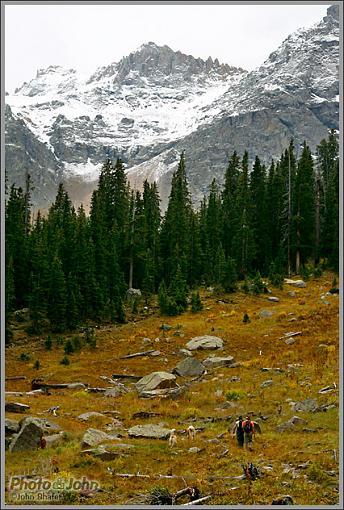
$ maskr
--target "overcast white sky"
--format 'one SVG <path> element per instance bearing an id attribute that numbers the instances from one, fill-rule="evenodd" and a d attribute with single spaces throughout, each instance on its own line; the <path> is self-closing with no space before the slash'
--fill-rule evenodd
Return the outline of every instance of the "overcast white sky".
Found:
<path id="1" fill-rule="evenodd" d="M 262 63 L 292 31 L 304 26 L 309 26 L 323 17 L 329 4 L 315 4 L 299 5 L 295 4 L 288 5 L 83 5 L 5 5 L 5 76 L 6 90 L 10 92 L 36 75 L 37 69 L 57 65 L 76 69 L 84 74 L 91 74 L 97 67 L 115 62 L 136 49 L 144 42 L 152 41 L 160 45 L 166 44 L 174 50 L 205 59 L 209 56 L 216 58 L 221 62 L 251 70 Z"/>

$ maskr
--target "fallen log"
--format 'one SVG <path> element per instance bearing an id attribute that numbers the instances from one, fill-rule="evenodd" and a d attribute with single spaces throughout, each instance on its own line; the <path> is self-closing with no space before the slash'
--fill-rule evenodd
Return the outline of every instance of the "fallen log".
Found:
<path id="1" fill-rule="evenodd" d="M 125 374 L 112 374 L 112 378 L 115 379 L 126 379 L 131 380 L 134 382 L 139 380 L 144 376 L 140 376 Z"/>
<path id="2" fill-rule="evenodd" d="M 154 349 L 150 349 L 150 350 L 139 352 L 131 354 L 126 355 L 119 358 L 120 359 L 127 359 L 141 356 L 145 356 L 150 354 L 155 351 Z"/>
<path id="3" fill-rule="evenodd" d="M 197 500 L 192 501 L 182 504 L 182 506 L 187 506 L 196 505 L 204 502 L 208 500 L 213 496 L 209 495 L 204 497 L 203 497 Z"/>

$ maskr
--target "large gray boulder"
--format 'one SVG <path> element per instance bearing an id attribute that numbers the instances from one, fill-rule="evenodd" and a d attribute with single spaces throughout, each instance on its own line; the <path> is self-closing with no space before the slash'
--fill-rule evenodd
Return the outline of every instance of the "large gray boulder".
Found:
<path id="1" fill-rule="evenodd" d="M 107 418 L 104 414 L 97 412 L 87 412 L 78 416 L 77 418 L 82 421 L 87 421 L 94 418 Z"/>
<path id="2" fill-rule="evenodd" d="M 204 365 L 199 361 L 195 358 L 191 357 L 187 357 L 178 363 L 176 367 L 173 369 L 173 373 L 175 373 L 180 376 L 184 377 L 191 376 L 198 376 L 204 373 L 205 369 Z"/>
<path id="3" fill-rule="evenodd" d="M 47 448 L 51 447 L 55 447 L 59 445 L 63 442 L 64 436 L 64 432 L 58 432 L 60 433 L 50 435 L 45 437 L 46 442 L 46 446 Z"/>
<path id="4" fill-rule="evenodd" d="M 143 392 L 150 391 L 158 389 L 172 388 L 177 386 L 176 381 L 176 376 L 170 373 L 161 371 L 162 372 L 154 372 L 146 376 L 145 376 L 135 383 L 135 386 L 139 394 Z"/>
<path id="5" fill-rule="evenodd" d="M 295 287 L 301 288 L 305 288 L 306 287 L 306 283 L 302 280 L 294 280 L 286 278 L 285 277 L 284 282 L 287 284 L 291 285 Z"/>
<path id="6" fill-rule="evenodd" d="M 19 432 L 20 428 L 20 427 L 19 423 L 15 420 L 14 420 L 7 418 L 5 420 L 5 436 L 8 436 L 16 433 Z"/>
<path id="7" fill-rule="evenodd" d="M 318 408 L 318 404 L 317 399 L 307 399 L 303 401 L 294 402 L 290 402 L 291 407 L 293 411 L 300 412 L 313 412 Z"/>
<path id="8" fill-rule="evenodd" d="M 170 435 L 172 429 L 167 429 L 158 425 L 152 424 L 146 424 L 144 425 L 138 425 L 133 427 L 128 430 L 129 437 L 138 437 L 160 439 L 167 439 Z"/>
<path id="9" fill-rule="evenodd" d="M 80 455 L 82 456 L 86 456 L 88 455 L 104 461 L 111 461 L 115 459 L 119 456 L 119 452 L 118 451 L 114 451 L 102 445 L 99 445 L 98 447 L 81 451 Z"/>
<path id="10" fill-rule="evenodd" d="M 14 436 L 9 446 L 9 450 L 12 452 L 30 450 L 37 449 L 40 444 L 40 440 L 43 435 L 43 429 L 33 422 L 29 422 L 26 424 L 24 424 L 19 433 Z"/>
<path id="11" fill-rule="evenodd" d="M 61 427 L 55 423 L 48 420 L 44 418 L 40 418 L 32 416 L 28 416 L 24 418 L 19 422 L 21 428 L 22 428 L 30 423 L 33 423 L 39 427 L 44 435 L 51 434 L 53 434 L 61 431 Z"/>
<path id="12" fill-rule="evenodd" d="M 109 441 L 118 438 L 118 435 L 114 434 L 110 435 L 102 431 L 97 429 L 89 428 L 85 433 L 82 440 L 82 447 L 86 448 L 95 446 L 105 441 Z"/>
<path id="13" fill-rule="evenodd" d="M 205 367 L 210 368 L 224 367 L 228 366 L 232 366 L 235 362 L 234 358 L 231 356 L 227 356 L 229 357 L 211 357 L 207 358 L 202 362 Z"/>
<path id="14" fill-rule="evenodd" d="M 221 338 L 213 336 L 205 335 L 206 336 L 201 336 L 192 338 L 186 345 L 186 348 L 191 351 L 194 350 L 216 349 L 220 349 L 223 348 L 223 341 Z"/>

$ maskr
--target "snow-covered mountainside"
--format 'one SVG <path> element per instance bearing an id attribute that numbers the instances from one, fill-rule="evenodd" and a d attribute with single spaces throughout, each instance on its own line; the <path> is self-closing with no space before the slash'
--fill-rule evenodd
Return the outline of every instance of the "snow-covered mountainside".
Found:
<path id="1" fill-rule="evenodd" d="M 6 167 L 10 181 L 20 184 L 26 170 L 31 173 L 36 187 L 34 201 L 41 206 L 40 187 L 51 188 L 62 178 L 70 185 L 76 199 L 85 198 L 82 186 L 90 190 L 95 186 L 102 162 L 108 156 L 121 156 L 128 168 L 128 176 L 133 184 L 139 186 L 145 178 L 159 181 L 163 196 L 168 196 L 169 181 L 181 150 L 186 149 L 190 184 L 196 201 L 202 195 L 213 175 L 221 179 L 231 150 L 248 149 L 251 155 L 257 153 L 264 158 L 277 155 L 291 136 L 300 141 L 307 139 L 311 145 L 318 143 L 330 127 L 338 128 L 338 99 L 339 33 L 338 6 L 331 6 L 325 18 L 311 28 L 300 30 L 293 34 L 257 69 L 250 73 L 210 59 L 204 61 L 149 42 L 117 63 L 97 69 L 88 79 L 80 79 L 75 70 L 52 66 L 38 71 L 36 77 L 6 97 L 7 108 L 6 123 Z M 30 134 L 32 158 L 29 166 L 26 158 L 27 149 L 23 130 Z M 40 180 L 35 178 L 34 164 L 39 168 Z M 42 175 L 42 169 L 46 168 L 47 178 Z"/>

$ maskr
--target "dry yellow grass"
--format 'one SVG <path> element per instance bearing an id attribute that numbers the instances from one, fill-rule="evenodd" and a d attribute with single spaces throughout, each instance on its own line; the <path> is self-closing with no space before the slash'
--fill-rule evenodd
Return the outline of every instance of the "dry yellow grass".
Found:
<path id="1" fill-rule="evenodd" d="M 296 505 L 332 505 L 338 503 L 338 460 L 333 459 L 333 450 L 338 450 L 338 407 L 318 413 L 293 412 L 288 402 L 316 398 L 319 404 L 338 403 L 338 390 L 321 396 L 317 391 L 328 384 L 338 383 L 338 295 L 330 296 L 328 306 L 321 302 L 320 295 L 331 287 L 332 274 L 328 273 L 317 279 L 308 282 L 305 289 L 297 289 L 295 298 L 288 295 L 289 285 L 282 290 L 274 289 L 274 295 L 280 298 L 280 302 L 269 302 L 266 295 L 255 296 L 238 293 L 220 298 L 203 293 L 204 310 L 198 314 L 187 313 L 174 318 L 160 317 L 156 314 L 121 326 L 106 325 L 97 330 L 97 349 L 87 347 L 69 356 L 71 364 L 65 367 L 59 363 L 64 354 L 63 347 L 54 345 L 50 352 L 44 348 L 44 337 L 27 337 L 20 326 L 16 333 L 16 343 L 6 351 L 6 376 L 26 375 L 27 381 L 6 381 L 6 391 L 29 391 L 31 378 L 42 377 L 50 382 L 84 382 L 92 386 L 109 386 L 98 377 L 120 372 L 142 376 L 158 370 L 171 370 L 182 358 L 178 351 L 194 336 L 208 334 L 219 336 L 225 341 L 220 356 L 232 355 L 241 365 L 234 368 L 219 368 L 208 372 L 201 380 L 192 384 L 187 392 L 176 400 L 158 399 L 139 399 L 135 391 L 113 398 L 80 390 L 52 390 L 50 395 L 26 396 L 7 399 L 30 404 L 30 414 L 37 416 L 52 405 L 60 404 L 60 416 L 51 418 L 68 433 L 62 446 L 32 452 L 6 453 L 6 476 L 35 471 L 43 476 L 52 476 L 54 466 L 69 476 L 95 478 L 106 492 L 96 494 L 92 500 L 75 500 L 81 504 L 124 504 L 134 500 L 135 494 L 148 491 L 155 485 L 165 486 L 172 492 L 184 487 L 182 479 L 125 479 L 114 477 L 108 471 L 131 473 L 183 475 L 190 485 L 198 485 L 203 495 L 212 494 L 211 505 L 268 504 L 280 494 L 292 494 Z M 100 419 L 85 423 L 78 420 L 77 415 L 88 411 L 106 412 L 117 411 L 123 424 L 123 442 L 137 446 L 128 453 L 110 462 L 80 457 L 80 438 L 89 426 L 103 429 L 109 421 Z M 125 430 L 139 423 L 164 423 L 168 428 L 185 429 L 192 418 L 195 425 L 204 427 L 192 443 L 183 436 L 178 436 L 177 448 L 170 450 L 167 441 L 128 438 Z M 263 434 L 255 436 L 253 452 L 239 450 L 227 429 L 238 415 L 250 413 L 255 417 L 268 416 L 268 420 L 260 421 Z M 272 467 L 251 485 L 245 480 L 211 480 L 211 477 L 242 475 L 242 464 L 247 462 Z M 299 426 L 295 432 L 277 433 L 276 427 L 296 414 L 308 421 L 306 427 L 316 431 L 307 433 Z M 123 355 L 153 348 L 161 351 L 161 357 L 120 359 Z M 279 338 L 289 331 L 303 331 L 291 346 Z M 288 463 L 294 468 L 308 461 L 308 467 L 299 470 L 297 479 L 283 471 Z M 239 392 L 239 400 L 232 401 L 233 407 L 223 408 L 228 391 Z M 150 411 L 159 415 L 146 419 L 134 419 L 133 414 L 139 411 Z M 164 322 L 179 330 L 182 336 L 174 336 L 175 329 L 163 333 L 159 327 Z M 284 372 L 261 372 L 262 367 L 280 367 Z M 31 360 L 27 362 L 17 360 L 22 352 L 30 352 Z M 264 309 L 273 311 L 272 317 L 260 318 L 259 312 Z M 214 352 L 195 352 L 196 357 L 201 360 Z M 203 450 L 193 455 L 187 451 L 192 446 L 197 446 Z M 201 422 L 205 417 L 223 418 L 223 421 Z M 260 384 L 271 378 L 274 384 L 263 389 Z M 218 443 L 206 442 L 224 432 Z M 250 323 L 242 323 L 244 313 L 249 313 Z M 6 417 L 17 419 L 23 416 L 7 412 Z M 41 367 L 38 371 L 32 367 L 37 358 Z M 294 370 L 288 370 L 288 364 L 301 364 Z M 151 344 L 141 343 L 146 336 L 152 340 Z M 240 377 L 240 381 L 230 381 L 233 376 Z M 220 457 L 225 448 L 229 453 Z"/>

